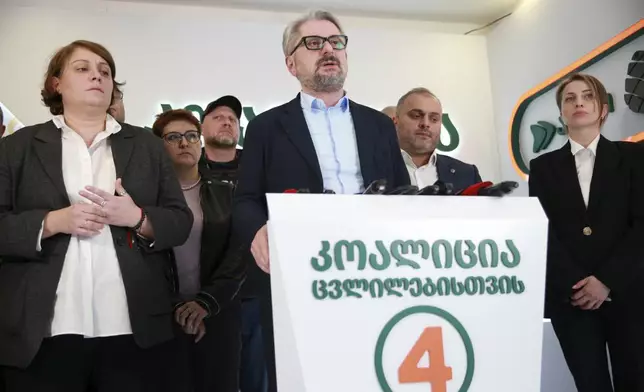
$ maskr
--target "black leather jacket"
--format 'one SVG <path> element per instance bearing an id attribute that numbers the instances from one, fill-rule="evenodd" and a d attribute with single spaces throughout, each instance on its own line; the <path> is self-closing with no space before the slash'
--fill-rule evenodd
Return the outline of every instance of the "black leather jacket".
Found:
<path id="1" fill-rule="evenodd" d="M 199 170 L 203 178 L 207 178 L 231 184 L 236 187 L 239 162 L 243 151 L 237 148 L 234 160 L 227 162 L 213 162 L 207 159 L 205 150 L 202 151 L 202 155 L 199 164 Z M 261 291 L 259 289 L 263 283 L 266 274 L 258 268 L 252 255 L 248 247 L 240 248 L 242 263 L 246 266 L 247 278 L 241 289 L 240 296 L 242 300 L 257 297 Z"/>
<path id="2" fill-rule="evenodd" d="M 201 206 L 203 213 L 203 224 L 200 263 L 200 271 L 201 289 L 194 299 L 208 311 L 209 316 L 218 314 L 221 310 L 234 301 L 239 300 L 239 292 L 245 280 L 245 265 L 242 259 L 243 250 L 241 245 L 233 235 L 231 215 L 232 199 L 234 188 L 231 184 L 226 183 L 202 176 L 203 180 L 200 190 Z M 174 291 L 178 293 L 178 277 L 175 266 L 174 277 Z"/>

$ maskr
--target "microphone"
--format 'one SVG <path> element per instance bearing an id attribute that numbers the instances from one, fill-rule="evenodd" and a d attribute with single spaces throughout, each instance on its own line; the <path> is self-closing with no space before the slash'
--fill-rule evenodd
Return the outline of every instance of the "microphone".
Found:
<path id="1" fill-rule="evenodd" d="M 453 195 L 453 184 L 449 183 L 444 183 L 440 180 L 435 183 L 419 190 L 415 195 Z"/>
<path id="2" fill-rule="evenodd" d="M 467 196 L 480 196 L 501 197 L 512 193 L 514 189 L 518 188 L 519 184 L 513 181 L 506 181 L 495 184 L 489 181 L 478 183 L 470 186 L 459 192 L 458 195 Z"/>
<path id="3" fill-rule="evenodd" d="M 477 193 L 481 196 L 487 196 L 500 197 L 511 193 L 520 185 L 514 181 L 504 181 L 482 189 Z"/>
<path id="4" fill-rule="evenodd" d="M 493 183 L 489 181 L 484 181 L 486 182 L 482 182 L 475 184 L 474 184 L 464 189 L 457 193 L 458 195 L 465 196 L 474 196 L 479 195 L 479 191 L 482 189 L 493 185 Z"/>
<path id="5" fill-rule="evenodd" d="M 290 188 L 285 190 L 284 189 L 283 193 L 310 193 L 310 190 L 306 188 L 303 188 L 297 189 Z"/>
<path id="6" fill-rule="evenodd" d="M 418 190 L 417 195 L 440 195 L 441 190 L 439 186 L 435 184 L 424 187 Z"/>
<path id="7" fill-rule="evenodd" d="M 440 180 L 435 183 L 435 185 L 438 185 L 439 189 L 439 195 L 453 195 L 454 193 L 453 184 L 451 183 L 444 183 Z"/>
<path id="8" fill-rule="evenodd" d="M 309 189 L 308 188 L 304 188 L 296 189 L 291 188 L 284 190 L 283 193 L 311 193 Z M 322 193 L 325 194 L 335 194 L 334 190 L 324 189 Z"/>
<path id="9" fill-rule="evenodd" d="M 416 195 L 418 192 L 418 187 L 413 185 L 404 185 L 391 190 L 387 191 L 383 194 L 388 195 Z"/>
<path id="10" fill-rule="evenodd" d="M 376 180 L 371 183 L 362 193 L 363 194 L 372 194 L 379 195 L 384 193 L 385 192 L 387 183 L 386 179 L 379 179 L 381 180 Z"/>

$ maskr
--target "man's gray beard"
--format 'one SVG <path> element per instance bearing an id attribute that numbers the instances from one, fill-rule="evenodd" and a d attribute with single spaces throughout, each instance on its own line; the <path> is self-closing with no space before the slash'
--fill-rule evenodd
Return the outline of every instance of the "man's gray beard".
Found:
<path id="1" fill-rule="evenodd" d="M 206 139 L 205 138 L 206 145 L 210 146 L 210 147 L 222 149 L 227 149 L 236 148 L 238 142 L 233 139 L 229 138 L 223 139 L 219 139 L 215 137 L 211 137 Z"/>
<path id="2" fill-rule="evenodd" d="M 305 86 L 313 91 L 326 93 L 335 92 L 343 89 L 344 82 L 346 77 L 343 71 L 335 75 L 322 75 L 316 72 L 312 78 L 307 78 L 301 81 Z"/>

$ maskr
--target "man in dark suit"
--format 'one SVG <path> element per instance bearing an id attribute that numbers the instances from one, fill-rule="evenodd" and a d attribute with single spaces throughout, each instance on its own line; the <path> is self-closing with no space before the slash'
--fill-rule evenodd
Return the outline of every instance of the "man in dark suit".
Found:
<path id="1" fill-rule="evenodd" d="M 270 391 L 276 391 L 276 382 L 273 340 L 269 273 L 270 269 L 266 223 L 267 219 L 266 193 L 281 193 L 288 189 L 306 189 L 317 194 L 327 190 L 345 194 L 358 194 L 374 180 L 385 179 L 389 187 L 408 185 L 409 180 L 400 151 L 392 121 L 384 114 L 349 100 L 343 88 L 347 70 L 346 38 L 336 17 L 326 12 L 317 11 L 290 24 L 284 34 L 283 47 L 287 68 L 301 83 L 301 93 L 292 101 L 261 114 L 248 124 L 233 211 L 234 224 L 243 241 L 251 245 L 251 250 L 257 265 L 248 271 L 248 280 L 257 279 L 262 301 L 266 351 L 269 371 Z"/>
<path id="2" fill-rule="evenodd" d="M 477 167 L 448 156 L 436 154 L 435 150 L 439 142 L 442 125 L 442 106 L 440 101 L 435 95 L 425 88 L 415 88 L 403 95 L 400 99 L 396 108 L 396 114 L 393 119 L 396 126 L 398 137 L 406 167 L 409 173 L 411 184 L 422 188 L 433 184 L 439 180 L 444 183 L 451 183 L 455 190 L 461 190 L 482 181 Z"/>

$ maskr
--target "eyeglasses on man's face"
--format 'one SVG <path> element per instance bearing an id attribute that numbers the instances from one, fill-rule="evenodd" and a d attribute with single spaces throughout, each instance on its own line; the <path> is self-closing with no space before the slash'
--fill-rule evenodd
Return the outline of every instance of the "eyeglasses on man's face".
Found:
<path id="1" fill-rule="evenodd" d="M 343 50 L 346 48 L 348 41 L 348 37 L 345 35 L 332 35 L 328 37 L 314 36 L 306 36 L 302 37 L 298 44 L 294 48 L 290 54 L 291 56 L 300 46 L 304 45 L 308 50 L 313 50 L 317 51 L 322 49 L 327 41 L 330 43 L 331 47 L 335 50 Z"/>
<path id="2" fill-rule="evenodd" d="M 188 131 L 182 134 L 178 132 L 170 132 L 163 136 L 164 141 L 169 144 L 174 145 L 180 145 L 182 140 L 184 137 L 189 144 L 193 144 L 200 143 L 201 139 L 200 132 L 196 131 Z"/>

